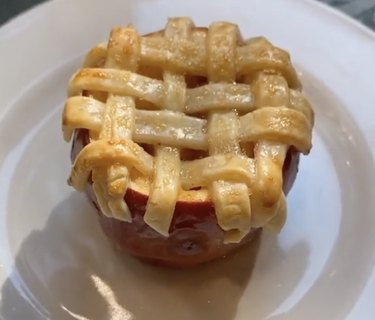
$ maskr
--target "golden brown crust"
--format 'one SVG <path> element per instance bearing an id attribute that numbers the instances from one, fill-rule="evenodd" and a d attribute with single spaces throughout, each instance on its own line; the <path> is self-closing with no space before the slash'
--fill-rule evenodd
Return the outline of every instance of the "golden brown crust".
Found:
<path id="1" fill-rule="evenodd" d="M 268 226 L 277 230 L 283 226 L 286 214 L 285 196 L 282 190 L 282 168 L 289 145 L 306 154 L 310 151 L 313 120 L 313 112 L 308 102 L 300 92 L 300 84 L 287 52 L 275 47 L 262 37 L 243 41 L 236 25 L 225 22 L 214 23 L 208 28 L 195 28 L 190 18 L 169 19 L 165 30 L 141 37 L 133 27 L 113 29 L 108 43 L 100 45 L 90 51 L 82 68 L 72 78 L 69 85 L 69 98 L 64 109 L 63 124 L 65 140 L 70 140 L 73 130 L 81 128 L 90 130 L 91 142 L 78 155 L 73 165 L 70 179 L 72 186 L 79 190 L 84 189 L 88 176 L 92 174 L 94 190 L 103 214 L 130 222 L 132 217 L 123 198 L 128 187 L 148 194 L 148 200 L 144 220 L 148 225 L 167 237 L 177 201 L 183 197 L 207 199 L 213 202 L 218 223 L 226 233 L 226 242 L 239 242 L 254 227 Z M 199 150 L 208 155 L 200 159 L 183 160 L 181 155 L 184 149 Z M 153 145 L 154 154 L 150 155 L 139 144 Z M 254 146 L 251 152 L 243 149 L 243 145 Z"/>

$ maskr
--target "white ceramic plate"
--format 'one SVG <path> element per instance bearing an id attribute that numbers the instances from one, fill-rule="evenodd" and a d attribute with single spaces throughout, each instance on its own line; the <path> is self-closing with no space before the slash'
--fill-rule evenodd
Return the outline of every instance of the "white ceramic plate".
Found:
<path id="1" fill-rule="evenodd" d="M 235 319 L 372 319 L 375 314 L 373 299 L 375 292 L 375 175 L 374 171 L 375 139 L 375 99 L 374 80 L 375 35 L 361 25 L 328 8 L 308 0 L 178 1 L 148 0 L 138 1 L 62 0 L 47 3 L 21 16 L 0 29 L 0 319 L 155 319 L 171 320 L 212 319 L 228 320 Z M 313 152 L 301 162 L 298 180 L 288 198 L 289 214 L 287 224 L 278 238 L 264 233 L 258 248 L 250 248 L 227 260 L 188 271 L 165 270 L 146 266 L 131 258 L 118 255 L 107 242 L 97 224 L 96 218 L 83 196 L 74 192 L 65 183 L 69 169 L 69 146 L 63 142 L 60 127 L 60 118 L 69 77 L 79 65 L 83 55 L 92 45 L 105 39 L 111 26 L 132 23 L 144 33 L 162 28 L 167 16 L 190 15 L 198 25 L 206 25 L 215 20 L 236 20 L 245 36 L 264 35 L 276 44 L 290 51 L 294 62 L 300 71 L 306 92 L 315 106 L 316 120 Z M 254 267 L 250 262 L 256 252 L 257 256 Z"/>

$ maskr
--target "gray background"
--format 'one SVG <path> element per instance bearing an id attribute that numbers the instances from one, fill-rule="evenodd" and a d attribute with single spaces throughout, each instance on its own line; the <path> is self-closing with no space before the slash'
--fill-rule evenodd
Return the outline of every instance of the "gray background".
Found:
<path id="1" fill-rule="evenodd" d="M 344 12 L 361 21 L 366 25 L 375 30 L 375 0 L 320 0 L 318 1 L 323 2 L 335 7 Z M 12 17 L 29 8 L 37 4 L 46 1 L 44 0 L 0 0 L 0 24 L 4 23 Z"/>

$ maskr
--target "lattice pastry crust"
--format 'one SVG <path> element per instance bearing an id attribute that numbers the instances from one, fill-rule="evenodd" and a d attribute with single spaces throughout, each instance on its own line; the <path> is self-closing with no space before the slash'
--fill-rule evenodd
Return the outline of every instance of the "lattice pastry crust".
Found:
<path id="1" fill-rule="evenodd" d="M 69 181 L 72 186 L 82 192 L 91 177 L 95 193 L 102 211 L 107 216 L 130 222 L 132 217 L 124 198 L 127 187 L 149 195 L 144 219 L 147 224 L 167 237 L 177 201 L 213 201 L 219 226 L 226 232 L 225 242 L 239 242 L 254 227 L 267 227 L 278 231 L 284 223 L 286 215 L 285 197 L 282 190 L 282 169 L 286 153 L 290 145 L 306 155 L 310 150 L 314 114 L 309 103 L 301 93 L 301 86 L 287 52 L 275 47 L 263 37 L 243 40 L 236 25 L 225 22 L 212 23 L 208 28 L 197 28 L 189 18 L 173 18 L 168 21 L 165 30 L 141 37 L 133 27 L 113 28 L 108 43 L 98 45 L 89 52 L 82 67 L 69 81 L 69 95 L 63 114 L 63 128 L 65 140 L 70 141 L 74 129 L 89 129 L 90 142 L 78 155 L 73 164 Z"/>

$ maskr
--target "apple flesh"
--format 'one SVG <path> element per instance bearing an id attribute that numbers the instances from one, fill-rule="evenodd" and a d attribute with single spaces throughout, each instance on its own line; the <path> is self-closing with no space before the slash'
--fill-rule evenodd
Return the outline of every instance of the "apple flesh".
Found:
<path id="1" fill-rule="evenodd" d="M 255 237 L 259 236 L 261 229 L 252 229 L 249 233 L 240 243 L 230 244 L 224 244 L 224 232 L 217 223 L 214 207 L 211 202 L 205 201 L 193 202 L 177 201 L 174 214 L 170 229 L 169 237 L 163 236 L 146 224 L 143 219 L 148 198 L 147 194 L 143 194 L 128 188 L 124 198 L 132 214 L 132 219 L 131 223 L 108 217 L 101 213 L 91 182 L 87 184 L 86 193 L 90 201 L 97 210 L 100 224 L 105 234 L 119 249 L 123 250 L 140 259 L 154 264 L 172 267 L 189 267 L 220 258 L 224 257 L 241 247 Z M 299 153 L 290 147 L 283 167 L 284 187 L 284 192 L 287 193 L 293 185 L 298 169 Z M 89 143 L 88 130 L 76 130 L 73 142 L 71 157 L 73 161 L 82 148 Z"/>

